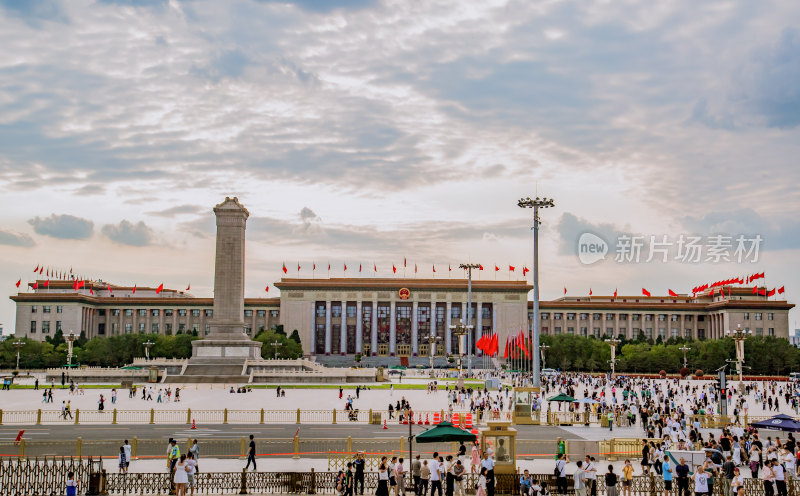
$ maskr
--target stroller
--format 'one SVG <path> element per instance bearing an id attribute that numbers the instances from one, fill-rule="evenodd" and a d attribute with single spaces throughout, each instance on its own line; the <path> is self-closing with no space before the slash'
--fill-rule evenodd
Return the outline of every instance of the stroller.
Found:
<path id="1" fill-rule="evenodd" d="M 358 409 L 352 409 L 348 411 L 348 420 L 354 422 L 358 421 Z"/>

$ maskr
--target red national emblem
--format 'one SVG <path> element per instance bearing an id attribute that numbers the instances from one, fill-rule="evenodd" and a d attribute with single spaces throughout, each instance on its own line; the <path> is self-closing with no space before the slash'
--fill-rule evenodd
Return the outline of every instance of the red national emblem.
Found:
<path id="1" fill-rule="evenodd" d="M 405 288 L 401 288 L 398 292 L 399 297 L 400 299 L 405 300 L 409 298 L 410 297 L 410 293 L 409 289 Z"/>

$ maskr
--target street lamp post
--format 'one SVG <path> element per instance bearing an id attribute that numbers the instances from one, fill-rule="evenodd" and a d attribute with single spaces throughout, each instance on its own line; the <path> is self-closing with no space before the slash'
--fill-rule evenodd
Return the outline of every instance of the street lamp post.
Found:
<path id="1" fill-rule="evenodd" d="M 72 365 L 73 351 L 73 343 L 77 338 L 72 330 L 65 338 L 66 343 L 67 342 L 68 348 L 67 359 L 69 367 Z"/>
<path id="2" fill-rule="evenodd" d="M 275 349 L 274 354 L 274 359 L 277 360 L 278 358 L 278 349 L 281 345 L 281 343 L 277 341 L 273 341 L 271 344 L 271 346 Z"/>
<path id="3" fill-rule="evenodd" d="M 736 360 L 739 376 L 740 388 L 742 383 L 743 377 L 744 349 L 744 342 L 749 335 L 752 334 L 752 331 L 742 329 L 740 323 L 734 331 L 726 330 L 724 335 L 732 337 L 735 343 L 736 356 Z"/>
<path id="4" fill-rule="evenodd" d="M 610 345 L 611 359 L 610 361 L 611 365 L 611 376 L 614 377 L 615 373 L 615 365 L 617 360 L 616 357 L 616 347 L 621 341 L 615 338 L 611 338 L 604 340 Z"/>
<path id="5" fill-rule="evenodd" d="M 517 205 L 521 208 L 533 208 L 534 212 L 533 219 L 534 244 L 533 249 L 533 313 L 533 349 L 538 349 L 540 336 L 539 297 L 538 270 L 538 233 L 540 221 L 538 214 L 539 208 L 547 208 L 554 207 L 554 203 L 553 199 L 541 198 L 537 196 L 534 200 L 528 197 L 519 200 Z M 540 374 L 540 362 L 538 353 L 534 353 L 533 368 L 533 387 L 541 387 Z"/>
<path id="6" fill-rule="evenodd" d="M 440 336 L 428 335 L 425 339 L 429 346 L 430 372 L 430 376 L 433 377 L 434 375 L 434 360 L 437 343 L 442 340 Z"/>
<path id="7" fill-rule="evenodd" d="M 143 345 L 145 348 L 145 355 L 146 361 L 150 359 L 149 351 L 151 347 L 155 344 L 154 342 L 147 340 L 149 341 L 144 342 Z"/>
<path id="8" fill-rule="evenodd" d="M 687 355 L 688 351 L 692 349 L 686 345 L 684 345 L 678 349 L 683 352 L 683 366 L 684 368 L 688 368 Z"/>
<path id="9" fill-rule="evenodd" d="M 467 307 L 467 329 L 471 332 L 468 332 L 466 341 L 468 364 L 468 373 L 471 377 L 472 369 L 472 334 L 471 330 L 473 326 L 471 324 L 472 318 L 471 295 L 471 273 L 472 269 L 479 269 L 481 265 L 473 263 L 468 263 L 464 264 L 460 264 L 459 268 L 468 270 L 468 291 L 467 298 L 468 296 Z"/>
<path id="10" fill-rule="evenodd" d="M 26 343 L 23 341 L 18 340 L 12 343 L 12 344 L 16 349 L 17 350 L 16 357 L 16 369 L 19 370 L 20 355 L 20 351 L 22 347 L 24 347 Z"/>
<path id="11" fill-rule="evenodd" d="M 463 372 L 462 367 L 463 363 L 463 352 L 464 354 L 463 345 L 464 341 L 460 338 L 469 332 L 473 326 L 464 324 L 462 319 L 459 324 L 450 326 L 451 332 L 454 335 L 458 336 L 459 352 L 459 377 L 463 377 Z"/>
<path id="12" fill-rule="evenodd" d="M 550 348 L 550 346 L 548 345 L 540 345 L 539 347 L 541 355 L 542 369 L 546 368 L 546 356 L 545 354 L 546 350 Z"/>

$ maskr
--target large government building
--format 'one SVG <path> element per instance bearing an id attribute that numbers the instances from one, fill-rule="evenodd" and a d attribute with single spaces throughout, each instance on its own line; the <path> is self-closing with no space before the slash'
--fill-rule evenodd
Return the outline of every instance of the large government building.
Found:
<path id="1" fill-rule="evenodd" d="M 531 286 L 525 281 L 472 281 L 472 311 L 467 315 L 467 280 L 460 279 L 351 278 L 300 279 L 286 278 L 275 284 L 281 291 L 279 298 L 245 298 L 244 309 L 245 330 L 251 335 L 282 325 L 287 334 L 296 329 L 301 337 L 304 352 L 309 355 L 426 356 L 430 353 L 429 336 L 439 336 L 436 354 L 458 353 L 458 337 L 450 327 L 463 322 L 471 327 L 476 339 L 483 333 L 497 332 L 501 343 L 532 325 L 532 303 L 528 299 Z M 716 339 L 739 326 L 755 334 L 789 338 L 788 312 L 795 305 L 751 294 L 751 288 L 725 288 L 726 296 L 704 294 L 693 296 L 607 296 L 567 297 L 541 302 L 541 334 L 572 334 L 597 337 L 616 336 L 669 339 L 676 336 L 698 339 Z M 101 281 L 87 282 L 83 288 L 73 289 L 73 281 L 50 281 L 47 288 L 41 280 L 35 289 L 10 297 L 16 304 L 16 336 L 42 340 L 59 330 L 92 337 L 136 333 L 170 334 L 195 332 L 201 336 L 208 334 L 213 313 L 213 300 L 170 289 L 121 287 Z"/>

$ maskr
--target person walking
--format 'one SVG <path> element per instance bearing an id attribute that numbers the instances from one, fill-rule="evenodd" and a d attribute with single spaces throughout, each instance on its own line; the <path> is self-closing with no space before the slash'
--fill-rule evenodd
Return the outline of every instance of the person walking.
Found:
<path id="1" fill-rule="evenodd" d="M 556 463 L 555 470 L 554 470 L 556 477 L 556 493 L 558 494 L 567 495 L 567 489 L 566 466 L 568 462 L 568 457 L 564 454 L 559 454 Z"/>
<path id="2" fill-rule="evenodd" d="M 252 462 L 253 465 L 253 471 L 256 471 L 256 445 L 254 440 L 254 436 L 251 434 L 249 437 L 249 445 L 247 463 L 245 469 L 246 471 Z"/>
<path id="3" fill-rule="evenodd" d="M 190 450 L 187 456 L 186 462 L 187 480 L 188 478 L 187 485 L 190 491 L 190 495 L 193 496 L 196 483 L 196 472 L 197 462 L 194 458 L 193 454 Z"/>
<path id="4" fill-rule="evenodd" d="M 430 478 L 431 486 L 431 496 L 438 492 L 438 496 L 443 496 L 442 482 L 440 476 L 439 462 L 438 460 L 439 456 L 439 452 L 434 452 L 432 458 L 430 465 L 430 470 L 431 474 Z"/>
<path id="5" fill-rule="evenodd" d="M 394 472 L 396 480 L 395 493 L 398 496 L 405 495 L 405 478 L 404 459 L 400 457 L 395 466 Z"/>
<path id="6" fill-rule="evenodd" d="M 118 454 L 118 458 L 119 474 L 123 474 L 127 472 L 127 466 L 126 459 L 125 450 L 123 446 L 120 446 L 119 452 Z"/>
<path id="7" fill-rule="evenodd" d="M 431 477 L 431 471 L 428 465 L 428 461 L 424 460 L 421 467 L 420 472 L 420 480 L 416 496 L 427 496 L 427 493 L 429 485 L 429 481 Z"/>
<path id="8" fill-rule="evenodd" d="M 672 493 L 673 471 L 669 462 L 669 457 L 664 455 L 662 466 L 662 475 L 664 486 L 664 496 L 668 496 Z"/>
<path id="9" fill-rule="evenodd" d="M 454 496 L 465 496 L 463 484 L 463 477 L 466 471 L 466 469 L 459 458 L 453 467 L 454 485 Z"/>
<path id="10" fill-rule="evenodd" d="M 411 473 L 413 484 L 414 490 L 414 494 L 417 495 L 419 491 L 421 465 L 421 457 L 418 453 L 411 465 Z"/>
<path id="11" fill-rule="evenodd" d="M 493 458 L 489 457 L 488 452 L 484 452 L 484 457 L 482 461 L 482 467 L 486 468 L 487 488 L 487 496 L 494 496 L 495 492 L 495 481 L 494 472 L 495 462 Z"/>
<path id="12" fill-rule="evenodd" d="M 775 475 L 772 469 L 772 465 L 770 461 L 765 462 L 763 471 L 762 475 L 764 491 L 765 496 L 774 496 L 774 487 Z"/>
<path id="13" fill-rule="evenodd" d="M 101 393 L 98 402 L 98 411 L 104 411 L 104 406 L 105 400 L 103 395 Z"/>
<path id="14" fill-rule="evenodd" d="M 129 469 L 130 463 L 131 458 L 132 448 L 127 439 L 125 439 L 122 446 L 124 454 L 125 454 L 125 459 L 126 473 Z"/>
<path id="15" fill-rule="evenodd" d="M 585 478 L 586 472 L 582 468 L 583 462 L 579 460 L 576 463 L 577 469 L 573 476 L 574 487 L 574 491 L 576 496 L 586 496 L 586 491 Z"/>

